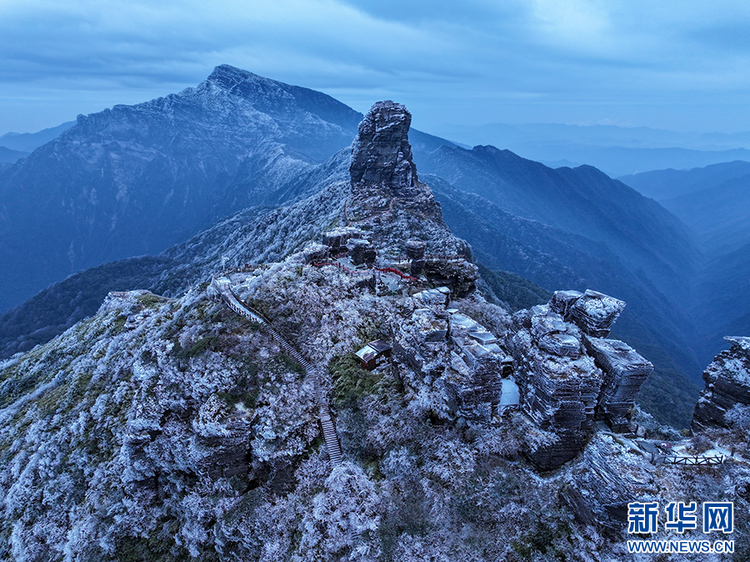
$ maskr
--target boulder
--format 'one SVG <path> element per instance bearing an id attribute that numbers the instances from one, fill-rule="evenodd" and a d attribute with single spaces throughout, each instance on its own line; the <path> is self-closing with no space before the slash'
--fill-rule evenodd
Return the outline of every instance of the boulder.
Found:
<path id="1" fill-rule="evenodd" d="M 572 303 L 569 310 L 569 316 L 584 333 L 596 337 L 604 337 L 608 336 L 612 325 L 624 308 L 626 302 L 595 291 L 588 290 Z"/>
<path id="2" fill-rule="evenodd" d="M 562 489 L 561 497 L 573 511 L 577 520 L 585 525 L 592 526 L 618 537 L 627 526 L 628 503 L 637 500 L 633 485 L 620 475 L 617 466 L 613 466 L 609 461 L 614 452 L 610 446 L 600 442 L 586 448 L 582 462 L 572 470 L 570 482 Z"/>
<path id="3" fill-rule="evenodd" d="M 599 292 L 588 289 L 583 293 L 574 290 L 556 291 L 549 304 L 550 309 L 566 320 L 575 323 L 585 334 L 597 337 L 608 337 L 611 327 L 625 306 L 625 302 Z"/>
<path id="4" fill-rule="evenodd" d="M 450 299 L 450 290 L 446 287 L 439 287 L 434 289 L 428 289 L 414 294 L 412 298 L 421 306 L 441 307 L 445 307 L 448 303 Z"/>
<path id="5" fill-rule="evenodd" d="M 411 260 L 419 260 L 423 258 L 425 254 L 425 248 L 426 246 L 424 242 L 419 240 L 408 240 L 405 245 L 405 252 L 407 257 Z"/>
<path id="6" fill-rule="evenodd" d="M 326 245 L 315 243 L 310 243 L 303 249 L 303 255 L 305 263 L 325 262 L 329 257 L 330 248 Z"/>
<path id="7" fill-rule="evenodd" d="M 356 266 L 365 264 L 370 265 L 374 263 L 377 256 L 375 248 L 371 242 L 363 239 L 352 238 L 347 241 L 346 246 L 349 251 L 349 255 L 353 264 Z"/>

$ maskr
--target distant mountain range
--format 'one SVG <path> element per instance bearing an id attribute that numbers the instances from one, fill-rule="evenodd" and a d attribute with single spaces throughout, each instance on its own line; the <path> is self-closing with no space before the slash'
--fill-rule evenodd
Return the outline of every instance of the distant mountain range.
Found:
<path id="1" fill-rule="evenodd" d="M 750 241 L 750 162 L 735 161 L 688 170 L 662 170 L 621 177 L 622 181 L 635 188 L 645 195 L 653 198 L 678 217 L 695 232 L 704 250 L 711 254 L 722 253 L 739 248 Z"/>
<path id="2" fill-rule="evenodd" d="M 51 141 L 56 138 L 66 130 L 75 125 L 76 121 L 70 121 L 54 127 L 45 129 L 34 133 L 17 133 L 11 132 L 3 134 L 0 138 L 0 146 L 20 152 L 25 155 L 31 152 L 35 149 Z"/>
<path id="3" fill-rule="evenodd" d="M 14 163 L 20 159 L 28 155 L 28 153 L 14 150 L 4 147 L 0 146 L 0 165 L 9 164 Z"/>
<path id="4" fill-rule="evenodd" d="M 362 115 L 323 93 L 275 82 L 229 66 L 220 66 L 196 88 L 133 106 L 120 106 L 80 118 L 76 124 L 14 165 L 0 170 L 0 242 L 0 311 L 13 307 L 55 281 L 82 269 L 125 257 L 161 252 L 235 211 L 255 204 L 277 205 L 309 194 L 306 172 L 352 142 Z M 415 146 L 429 151 L 446 142 L 415 131 Z"/>
<path id="5" fill-rule="evenodd" d="M 610 125 L 595 125 L 587 126 L 556 124 L 489 124 L 481 126 L 444 126 L 440 131 L 445 135 L 470 145 L 487 144 L 509 149 L 521 156 L 541 162 L 553 167 L 573 167 L 583 164 L 595 166 L 613 177 L 668 168 L 687 169 L 736 160 L 750 161 L 750 133 L 687 133 L 652 129 L 645 127 L 621 127 Z"/>
<path id="6" fill-rule="evenodd" d="M 135 106 L 120 106 L 86 117 L 23 160 L 0 171 L 0 191 L 5 228 L 0 232 L 3 306 L 6 310 L 44 289 L 35 298 L 0 317 L 0 349 L 4 356 L 44 341 L 93 311 L 108 290 L 143 288 L 174 295 L 199 282 L 225 260 L 262 261 L 286 255 L 298 244 L 274 217 L 278 206 L 301 200 L 348 173 L 349 147 L 362 115 L 325 94 L 271 80 L 228 66 L 219 66 L 200 86 Z M 644 388 L 641 399 L 651 410 L 662 408 L 661 419 L 680 425 L 688 420 L 698 389 L 686 376 L 697 382 L 703 362 L 695 356 L 701 350 L 694 312 L 700 290 L 696 283 L 704 259 L 689 228 L 657 203 L 590 166 L 556 170 L 487 145 L 466 149 L 444 139 L 412 130 L 409 137 L 421 178 L 431 186 L 450 228 L 471 243 L 476 259 L 494 272 L 486 276 L 512 309 L 516 290 L 524 307 L 558 289 L 599 289 L 629 302 L 616 332 L 655 363 L 656 371 Z"/>
<path id="7" fill-rule="evenodd" d="M 724 347 L 723 335 L 750 333 L 750 226 L 750 162 L 736 161 L 688 170 L 662 170 L 622 177 L 622 181 L 637 189 L 643 194 L 654 198 L 683 221 L 694 233 L 698 243 L 707 256 L 707 262 L 697 275 L 697 297 L 690 314 L 697 319 L 702 343 L 697 349 L 700 358 L 705 360 Z"/>
<path id="8" fill-rule="evenodd" d="M 502 150 L 489 146 L 478 146 L 471 150 L 443 147 L 425 156 L 419 163 L 421 169 L 441 177 L 460 190 L 478 195 L 517 216 L 534 220 L 606 245 L 631 269 L 643 268 L 662 290 L 673 290 L 674 282 L 692 274 L 698 256 L 683 225 L 663 208 L 622 183 L 613 180 L 593 167 L 587 166 L 554 170 L 539 163 L 524 159 L 507 150 Z"/>

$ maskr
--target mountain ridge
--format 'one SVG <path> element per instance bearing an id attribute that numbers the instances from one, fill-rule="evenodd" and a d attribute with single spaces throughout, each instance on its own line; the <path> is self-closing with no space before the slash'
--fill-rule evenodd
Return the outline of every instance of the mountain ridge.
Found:
<path id="1" fill-rule="evenodd" d="M 220 232 L 211 224 L 231 224 L 231 217 L 250 217 L 275 207 L 307 198 L 334 176 L 343 181 L 346 153 L 355 132 L 348 130 L 360 114 L 324 94 L 271 80 L 222 64 L 200 86 L 135 106 L 117 106 L 104 112 L 79 118 L 81 123 L 33 154 L 30 159 L 55 157 L 55 147 L 74 146 L 65 172 L 74 179 L 60 203 L 54 194 L 46 206 L 33 202 L 34 213 L 59 206 L 70 210 L 80 238 L 92 240 L 91 230 L 100 234 L 90 246 L 65 243 L 64 221 L 51 211 L 36 222 L 57 229 L 55 254 L 45 262 L 63 264 L 65 272 L 84 265 L 84 258 L 95 264 L 121 255 L 157 254 L 163 249 L 152 241 L 160 233 L 172 240 L 163 257 L 184 259 L 183 280 L 174 287 L 155 278 L 149 288 L 175 295 L 206 276 L 220 256 L 213 255 L 198 266 L 184 244 L 186 239 L 196 246 Z M 494 269 L 517 273 L 552 291 L 561 287 L 587 289 L 586 280 L 607 279 L 607 291 L 624 293 L 632 303 L 621 325 L 627 325 L 630 311 L 654 305 L 660 308 L 651 316 L 661 324 L 642 333 L 642 339 L 657 342 L 652 333 L 661 331 L 667 339 L 662 344 L 684 372 L 698 377 L 698 363 L 690 357 L 689 345 L 677 345 L 691 334 L 690 318 L 681 332 L 672 328 L 674 303 L 665 304 L 663 294 L 688 287 L 692 255 L 681 224 L 650 202 L 591 168 L 553 170 L 492 147 L 463 150 L 437 137 L 411 130 L 410 139 L 414 158 L 423 174 L 441 162 L 458 172 L 444 174 L 457 185 L 467 178 L 465 162 L 489 185 L 504 185 L 507 198 L 486 191 L 487 200 L 506 208 L 512 201 L 525 218 L 553 224 L 556 230 L 542 229 L 523 221 L 523 240 L 514 240 L 507 226 L 517 220 L 492 211 L 506 234 L 493 233 L 528 259 L 519 261 L 502 248 L 483 253 L 482 261 Z M 0 279 L 8 290 L 27 289 L 40 268 L 31 267 Z M 13 255 L 22 263 L 24 259 L 39 262 L 50 242 L 39 238 L 31 248 Z M 78 187 L 101 167 L 109 183 L 106 190 L 92 185 L 80 191 Z M 24 349 L 39 339 L 27 339 L 14 328 L 9 349 Z M 53 322 L 60 330 L 75 318 L 73 306 Z M 337 157 L 322 165 L 316 159 L 334 145 L 341 147 Z M 549 258 L 551 247 L 576 262 L 567 264 Z M 20 309 L 7 314 L 5 326 L 14 326 Z M 466 235 L 477 248 L 483 247 L 470 228 Z M 318 114 L 340 121 L 334 124 L 307 110 L 319 106 Z M 480 204 L 473 206 L 474 216 L 484 216 Z M 64 290 L 59 286 L 47 295 L 51 298 Z M 104 218 L 91 219 L 106 206 Z M 250 209 L 245 213 L 231 214 L 241 208 Z M 529 193 L 538 193 L 532 205 Z M 133 181 L 132 169 L 141 170 Z M 549 194 L 555 203 L 543 202 Z M 111 206 L 101 204 L 108 196 Z M 604 202 L 614 196 L 617 203 Z"/>
<path id="2" fill-rule="evenodd" d="M 233 87 L 233 92 L 218 85 L 232 79 L 250 79 L 250 74 L 220 66 L 211 79 L 194 88 L 134 106 L 117 106 L 89 116 L 79 116 L 77 124 L 18 163 L 0 171 L 0 193 L 3 197 L 2 264 L 0 309 L 15 304 L 53 282 L 84 267 L 123 257 L 158 252 L 238 209 L 263 202 L 270 180 L 277 189 L 292 170 L 301 171 L 351 143 L 353 132 L 296 107 L 275 119 L 257 109 Z M 344 115 L 347 127 L 358 120 L 357 113 L 323 94 L 300 88 L 293 90 L 298 99 L 329 99 L 326 111 Z M 292 96 L 272 82 L 256 77 L 251 81 L 288 99 Z M 33 267 L 32 262 L 45 264 L 43 268 Z"/>
<path id="3" fill-rule="evenodd" d="M 477 293 L 469 246 L 450 232 L 429 187 L 420 180 L 403 141 L 409 124 L 406 109 L 393 103 L 376 106 L 360 127 L 354 157 L 347 161 L 348 181 L 336 174 L 311 197 L 262 214 L 247 208 L 200 234 L 191 243 L 213 278 L 170 300 L 146 291 L 110 292 L 94 317 L 80 322 L 55 339 L 0 365 L 0 557 L 42 561 L 73 555 L 82 562 L 150 559 L 224 561 L 376 560 L 413 562 L 455 555 L 459 560 L 620 559 L 626 551 L 629 503 L 684 493 L 685 466 L 649 463 L 649 451 L 668 441 L 692 457 L 713 450 L 740 460 L 689 475 L 694 502 L 735 501 L 736 553 L 749 553 L 746 485 L 750 480 L 746 428 L 725 428 L 687 440 L 630 405 L 651 365 L 627 345 L 609 337 L 609 330 L 626 303 L 594 291 L 559 291 L 546 303 L 512 316 Z M 364 355 L 371 344 L 380 348 L 379 357 Z M 706 537 L 696 529 L 683 537 Z M 258 263 L 243 264 L 255 252 Z M 323 447 L 335 438 L 341 447 Z M 377 127 L 381 116 L 391 127 Z"/>
<path id="4" fill-rule="evenodd" d="M 661 287 L 673 289 L 676 280 L 683 281 L 693 273 L 699 254 L 692 246 L 689 232 L 681 222 L 658 205 L 624 184 L 614 181 L 598 170 L 589 166 L 553 170 L 541 164 L 524 159 L 507 150 L 480 146 L 469 151 L 459 148 L 442 148 L 419 160 L 423 170 L 444 178 L 454 186 L 479 195 L 518 216 L 535 220 L 608 244 L 631 267 L 645 269 Z"/>

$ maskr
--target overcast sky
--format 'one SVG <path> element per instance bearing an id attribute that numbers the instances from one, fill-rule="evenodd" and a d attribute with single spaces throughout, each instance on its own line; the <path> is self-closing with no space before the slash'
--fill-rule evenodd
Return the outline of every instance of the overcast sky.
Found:
<path id="1" fill-rule="evenodd" d="M 0 0 L 0 133 L 37 131 L 119 103 L 132 104 L 199 84 L 217 64 L 231 64 L 274 79 L 323 91 L 363 112 L 376 100 L 388 98 L 407 104 L 414 116 L 414 126 L 437 134 L 445 122 L 466 124 L 547 122 L 586 124 L 604 123 L 683 130 L 726 131 L 750 130 L 750 3 L 743 0 L 473 0 L 445 3 L 414 1 L 275 0 L 271 1 L 195 0 L 131 1 L 97 0 Z"/>

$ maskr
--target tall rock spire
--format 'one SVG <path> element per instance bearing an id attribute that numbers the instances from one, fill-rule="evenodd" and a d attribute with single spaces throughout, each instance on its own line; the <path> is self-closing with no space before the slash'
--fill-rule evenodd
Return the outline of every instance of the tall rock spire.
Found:
<path id="1" fill-rule="evenodd" d="M 358 136 L 354 143 L 350 167 L 351 190 L 343 216 L 346 225 L 359 228 L 374 245 L 380 255 L 402 255 L 407 253 L 407 248 L 417 248 L 428 257 L 417 260 L 423 263 L 424 273 L 433 284 L 450 286 L 455 295 L 465 295 L 473 291 L 478 269 L 469 262 L 471 250 L 466 242 L 454 236 L 443 221 L 441 208 L 429 187 L 419 181 L 408 138 L 411 116 L 405 106 L 389 101 L 382 101 L 374 104 L 358 127 Z"/>
<path id="2" fill-rule="evenodd" d="M 353 185 L 363 184 L 376 185 L 390 189 L 394 195 L 401 194 L 405 195 L 417 186 L 417 176 L 416 167 L 412 160 L 411 147 L 408 140 L 408 133 L 411 122 L 411 113 L 402 105 L 388 100 L 375 103 L 358 127 L 358 136 L 354 144 L 350 172 Z"/>
<path id="3" fill-rule="evenodd" d="M 353 146 L 350 168 L 351 186 L 351 209 L 359 209 L 359 219 L 373 218 L 381 214 L 381 220 L 387 220 L 387 215 L 401 211 L 423 219 L 436 221 L 444 228 L 441 209 L 428 186 L 419 182 L 408 137 L 412 114 L 403 105 L 387 100 L 377 102 L 373 105 L 359 125 L 358 134 Z"/>

